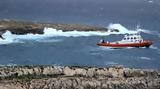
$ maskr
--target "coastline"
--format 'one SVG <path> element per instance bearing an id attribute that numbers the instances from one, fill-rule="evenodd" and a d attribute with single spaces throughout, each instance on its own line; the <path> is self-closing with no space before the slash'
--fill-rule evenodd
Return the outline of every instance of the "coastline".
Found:
<path id="1" fill-rule="evenodd" d="M 108 31 L 108 29 L 103 27 L 98 27 L 90 25 L 76 24 L 69 24 L 53 23 L 45 23 L 35 22 L 23 21 L 19 21 L 13 20 L 3 19 L 5 20 L 0 20 L 0 32 L 3 33 L 8 30 L 9 31 L 13 34 L 25 34 L 29 33 L 38 34 L 43 34 L 43 29 L 46 27 L 55 29 L 65 31 L 63 32 L 68 31 L 75 31 L 73 30 L 80 31 Z"/>
<path id="2" fill-rule="evenodd" d="M 0 69 L 0 89 L 160 89 L 160 71 L 147 69 L 142 69 L 126 68 L 118 66 L 108 67 L 100 67 L 68 66 L 54 66 L 50 65 L 44 66 L 45 65 L 33 66 L 30 65 L 26 66 L 1 66 Z M 13 34 L 25 34 L 29 33 L 36 34 L 43 34 L 43 31 L 45 27 L 52 28 L 57 30 L 68 31 L 99 31 L 106 32 L 109 30 L 106 28 L 87 25 L 75 24 L 63 24 L 45 23 L 29 22 L 25 21 L 5 20 L 0 20 L 0 32 L 2 35 L 5 31 L 9 31 Z M 118 32 L 118 30 L 116 29 L 108 29 L 112 31 Z"/>
<path id="3" fill-rule="evenodd" d="M 0 67 L 0 89 L 159 89 L 160 87 L 160 72 L 155 70 L 135 69 L 131 68 L 117 67 L 119 66 L 107 67 L 100 68 L 96 67 L 91 67 L 71 66 L 63 66 L 65 67 L 57 66 L 45 66 L 41 65 L 43 66 L 8 66 Z"/>

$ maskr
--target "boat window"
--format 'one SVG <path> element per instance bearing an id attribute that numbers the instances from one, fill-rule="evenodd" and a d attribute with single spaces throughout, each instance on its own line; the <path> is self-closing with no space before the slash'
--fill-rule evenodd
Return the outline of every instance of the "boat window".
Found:
<path id="1" fill-rule="evenodd" d="M 126 39 L 129 40 L 129 38 Z"/>
<path id="2" fill-rule="evenodd" d="M 131 39 L 133 39 L 132 36 Z"/>
<path id="3" fill-rule="evenodd" d="M 133 38 L 136 39 L 136 37 Z"/>

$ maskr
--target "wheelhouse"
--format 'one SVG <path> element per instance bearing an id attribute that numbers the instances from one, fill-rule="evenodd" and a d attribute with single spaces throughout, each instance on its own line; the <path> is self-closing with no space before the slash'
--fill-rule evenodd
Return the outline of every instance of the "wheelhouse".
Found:
<path id="1" fill-rule="evenodd" d="M 135 33 L 133 34 L 126 34 L 122 40 L 123 41 L 136 42 L 142 42 L 143 40 L 140 34 L 141 33 Z"/>

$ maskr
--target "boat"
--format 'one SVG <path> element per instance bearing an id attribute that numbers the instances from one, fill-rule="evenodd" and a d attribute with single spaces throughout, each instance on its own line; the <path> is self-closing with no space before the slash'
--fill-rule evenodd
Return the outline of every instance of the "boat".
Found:
<path id="1" fill-rule="evenodd" d="M 152 41 L 148 40 L 143 40 L 143 39 L 140 34 L 141 33 L 133 33 L 131 34 L 125 34 L 123 39 L 120 41 L 110 42 L 106 41 L 105 43 L 104 39 L 97 43 L 98 46 L 102 46 L 110 48 L 119 48 L 134 47 L 144 47 L 148 48 L 154 43 Z"/>

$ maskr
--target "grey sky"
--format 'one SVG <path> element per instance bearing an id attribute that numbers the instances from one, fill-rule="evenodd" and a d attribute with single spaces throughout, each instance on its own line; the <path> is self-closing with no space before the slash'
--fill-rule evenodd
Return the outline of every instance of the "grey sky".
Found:
<path id="1" fill-rule="evenodd" d="M 155 19 L 156 21 L 160 20 L 158 17 L 160 16 L 160 1 L 158 0 L 153 0 L 153 2 L 150 2 L 150 0 L 1 0 L 0 3 L 0 17 L 1 19 L 6 18 L 13 19 L 32 20 L 37 21 L 56 22 L 67 22 L 76 23 L 74 22 L 91 23 L 100 22 L 104 21 L 104 23 L 110 22 L 112 21 L 123 22 L 123 20 L 128 19 L 132 19 L 131 23 L 137 23 L 142 20 L 150 21 L 151 19 Z"/>

